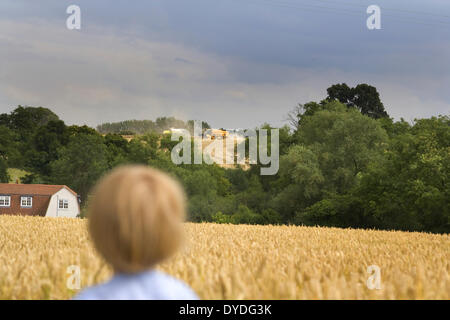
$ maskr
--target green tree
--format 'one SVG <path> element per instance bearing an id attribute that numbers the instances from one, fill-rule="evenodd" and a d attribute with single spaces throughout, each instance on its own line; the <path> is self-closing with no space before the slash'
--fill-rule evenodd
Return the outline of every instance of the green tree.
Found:
<path id="1" fill-rule="evenodd" d="M 8 183 L 10 179 L 10 177 L 8 173 L 7 168 L 8 168 L 6 162 L 3 158 L 0 157 L 0 182 L 3 183 Z"/>
<path id="2" fill-rule="evenodd" d="M 257 212 L 261 212 L 265 208 L 267 207 L 268 197 L 264 190 L 260 179 L 260 175 L 252 174 L 249 179 L 248 188 L 244 191 L 240 192 L 236 195 L 236 199 L 240 205 L 242 204 Z"/>
<path id="3" fill-rule="evenodd" d="M 153 133 L 149 133 L 144 135 L 137 138 L 131 140 L 128 145 L 128 158 L 129 162 L 133 163 L 148 164 L 149 160 L 155 158 L 157 151 L 158 147 L 159 135 Z"/>
<path id="4" fill-rule="evenodd" d="M 15 132 L 4 125 L 0 125 L 0 158 L 2 158 L 5 163 L 6 167 L 21 167 L 23 160 L 22 162 L 21 154 L 19 150 L 19 144 L 17 140 L 17 136 Z"/>
<path id="5" fill-rule="evenodd" d="M 72 137 L 67 145 L 59 150 L 59 158 L 51 163 L 51 179 L 54 183 L 67 185 L 75 190 L 81 197 L 82 201 L 86 200 L 90 189 L 94 184 L 108 168 L 107 155 L 107 149 L 100 136 L 83 134 L 79 134 Z"/>
<path id="6" fill-rule="evenodd" d="M 290 149 L 289 153 L 281 158 L 279 177 L 273 186 L 277 193 L 273 200 L 273 205 L 277 211 L 282 215 L 284 221 L 292 221 L 296 212 L 302 211 L 308 206 L 321 199 L 323 195 L 323 188 L 325 181 L 318 159 L 315 153 L 306 147 L 301 145 L 295 145 Z"/>
<path id="7" fill-rule="evenodd" d="M 264 220 L 262 216 L 258 214 L 257 214 L 247 207 L 247 206 L 240 204 L 238 207 L 237 211 L 231 217 L 231 222 L 235 224 L 262 224 Z"/>
<path id="8" fill-rule="evenodd" d="M 416 120 L 415 124 L 407 133 L 396 136 L 391 141 L 383 159 L 372 164 L 367 172 L 362 176 L 361 183 L 354 193 L 358 197 L 363 200 L 365 215 L 371 216 L 375 221 L 375 226 L 381 228 L 393 228 L 403 230 L 430 231 L 435 232 L 450 232 L 450 117 L 434 117 L 430 119 Z"/>
<path id="9" fill-rule="evenodd" d="M 231 184 L 234 192 L 241 192 L 249 188 L 249 181 L 246 173 L 243 169 L 239 167 L 240 168 L 232 168 L 225 171 L 225 176 Z"/>
<path id="10" fill-rule="evenodd" d="M 69 139 L 67 128 L 63 121 L 59 120 L 49 120 L 46 124 L 39 127 L 34 132 L 33 137 L 30 143 L 31 147 L 25 154 L 26 161 L 25 162 L 28 169 L 44 176 L 48 176 L 50 172 L 49 164 L 58 158 L 58 149 L 67 144 Z"/>
<path id="11" fill-rule="evenodd" d="M 37 127 L 42 126 L 53 120 L 59 120 L 58 116 L 50 110 L 46 108 L 40 107 L 28 107 L 18 106 L 9 116 L 9 127 L 19 133 L 22 138 L 27 139 L 32 135 L 34 131 Z"/>
<path id="12" fill-rule="evenodd" d="M 350 88 L 346 83 L 332 85 L 327 90 L 328 95 L 327 100 L 337 100 L 349 107 L 355 107 L 363 114 L 373 118 L 378 118 L 389 117 L 380 99 L 379 94 L 376 88 L 367 84 L 358 84 L 355 88 Z"/>
<path id="13" fill-rule="evenodd" d="M 385 131 L 377 121 L 361 114 L 356 110 L 345 106 L 338 102 L 334 101 L 324 106 L 323 110 L 317 111 L 312 115 L 305 118 L 297 133 L 300 145 L 293 146 L 287 154 L 281 158 L 280 174 L 279 178 L 273 185 L 279 190 L 274 200 L 274 206 L 289 222 L 295 215 L 320 200 L 334 194 L 345 194 L 355 186 L 361 174 L 368 167 L 369 163 L 380 158 L 386 145 L 388 137 Z"/>
<path id="14" fill-rule="evenodd" d="M 326 182 L 324 186 L 327 192 L 336 193 L 343 193 L 354 185 L 358 174 L 364 170 L 370 162 L 379 158 L 386 145 L 388 137 L 385 131 L 378 122 L 365 116 L 353 109 L 349 109 L 337 102 L 331 102 L 326 110 L 320 111 L 307 118 L 299 133 L 299 138 L 302 144 L 310 149 L 316 156 L 318 160 L 320 169 L 324 177 Z"/>
<path id="15" fill-rule="evenodd" d="M 81 134 L 99 136 L 97 137 L 101 137 L 101 134 L 94 129 L 85 125 L 81 126 L 74 125 L 67 127 L 68 136 L 73 136 Z"/>

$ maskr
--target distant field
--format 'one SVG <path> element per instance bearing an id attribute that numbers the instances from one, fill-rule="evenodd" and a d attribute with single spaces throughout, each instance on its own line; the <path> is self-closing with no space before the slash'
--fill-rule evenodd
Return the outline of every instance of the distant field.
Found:
<path id="1" fill-rule="evenodd" d="M 164 270 L 186 281 L 203 299 L 450 299 L 450 236 L 413 233 L 285 226 L 246 226 L 188 223 L 187 228 L 189 243 L 185 250 L 160 267 Z M 66 288 L 68 265 L 80 265 L 82 286 L 106 280 L 112 274 L 92 248 L 86 229 L 86 220 L 63 218 L 0 216 L 0 299 L 68 299 L 77 292 Z M 367 267 L 371 265 L 378 265 L 381 271 L 381 290 L 369 290 L 366 285 L 368 275 Z"/>

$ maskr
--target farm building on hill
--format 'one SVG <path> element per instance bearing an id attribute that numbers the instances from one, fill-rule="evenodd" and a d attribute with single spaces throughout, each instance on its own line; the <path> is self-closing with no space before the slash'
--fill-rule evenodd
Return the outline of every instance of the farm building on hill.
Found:
<path id="1" fill-rule="evenodd" d="M 44 216 L 49 217 L 77 217 L 80 212 L 80 208 L 77 194 L 67 186 L 63 185 L 26 184 L 12 184 L 0 183 L 0 214 L 19 215 Z"/>

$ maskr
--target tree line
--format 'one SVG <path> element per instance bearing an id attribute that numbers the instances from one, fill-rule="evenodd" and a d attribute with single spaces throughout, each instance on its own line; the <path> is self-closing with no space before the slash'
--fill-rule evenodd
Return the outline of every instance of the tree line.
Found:
<path id="1" fill-rule="evenodd" d="M 158 117 L 155 121 L 149 120 L 128 120 L 117 122 L 109 123 L 111 122 L 103 123 L 97 126 L 97 131 L 102 134 L 114 133 L 122 135 L 132 135 L 136 134 L 157 133 L 162 133 L 166 130 L 173 128 L 181 128 L 191 130 L 193 130 L 194 123 L 193 119 L 186 122 L 182 120 L 177 119 L 173 117 Z M 209 124 L 203 121 L 203 128 L 210 128 Z"/>
<path id="2" fill-rule="evenodd" d="M 352 88 L 342 83 L 326 89 L 328 94 L 321 102 L 310 102 L 299 105 L 288 116 L 291 126 L 280 127 L 280 170 L 274 176 L 260 176 L 260 165 L 253 165 L 247 171 L 241 168 L 227 169 L 214 165 L 174 165 L 170 157 L 170 151 L 176 143 L 158 130 L 147 130 L 129 142 L 117 133 L 102 134 L 97 130 L 84 126 L 68 126 L 49 109 L 20 106 L 10 113 L 0 115 L 0 181 L 9 182 L 8 168 L 21 168 L 29 173 L 20 179 L 24 183 L 41 183 L 66 184 L 80 194 L 84 207 L 89 200 L 89 192 L 94 183 L 107 171 L 121 164 L 144 164 L 159 168 L 176 177 L 184 185 L 188 198 L 189 221 L 205 221 L 223 223 L 318 225 L 342 227 L 388 229 L 445 233 L 450 232 L 450 119 L 448 115 L 415 120 L 412 124 L 403 120 L 395 121 L 387 115 L 376 88 L 365 84 Z M 262 128 L 271 129 L 267 123 Z"/>

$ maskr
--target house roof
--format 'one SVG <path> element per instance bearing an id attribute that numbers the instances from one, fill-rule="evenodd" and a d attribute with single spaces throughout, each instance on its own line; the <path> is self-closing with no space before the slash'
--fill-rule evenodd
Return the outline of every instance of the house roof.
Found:
<path id="1" fill-rule="evenodd" d="M 0 194 L 10 194 L 33 195 L 52 195 L 64 188 L 65 188 L 76 196 L 78 194 L 71 189 L 65 185 L 56 185 L 34 184 L 14 184 L 0 183 Z"/>

